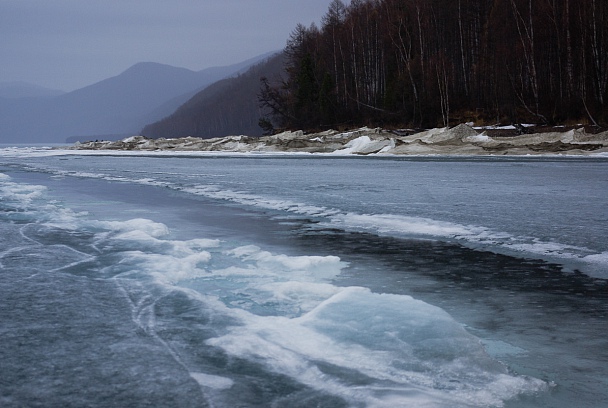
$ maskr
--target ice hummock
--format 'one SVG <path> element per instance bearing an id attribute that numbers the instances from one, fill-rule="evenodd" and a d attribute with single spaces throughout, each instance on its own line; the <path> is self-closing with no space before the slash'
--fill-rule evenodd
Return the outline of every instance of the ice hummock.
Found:
<path id="1" fill-rule="evenodd" d="M 69 260 L 57 259 L 54 270 L 81 280 L 116 284 L 133 309 L 121 322 L 132 321 L 134 327 L 164 351 L 160 364 L 168 358 L 173 360 L 174 370 L 184 369 L 208 394 L 221 401 L 221 394 L 238 388 L 242 373 L 229 370 L 222 372 L 215 366 L 210 373 L 208 363 L 198 366 L 182 349 L 189 339 L 180 337 L 180 331 L 167 332 L 163 325 L 172 319 L 179 329 L 180 316 L 155 313 L 177 292 L 188 297 L 188 320 L 213 334 L 201 345 L 221 349 L 230 357 L 260 364 L 271 382 L 272 374 L 284 376 L 317 392 L 337 397 L 349 404 L 363 403 L 368 406 L 392 406 L 402 404 L 467 407 L 502 405 L 504 401 L 523 394 L 545 390 L 547 385 L 538 379 L 510 374 L 503 365 L 489 356 L 480 340 L 468 332 L 442 309 L 405 295 L 378 294 L 361 287 L 338 287 L 331 282 L 347 265 L 336 256 L 292 256 L 271 253 L 257 246 L 235 246 L 229 242 L 201 238 L 188 240 L 170 239 L 167 225 L 148 219 L 97 220 L 65 208 L 46 198 L 45 189 L 38 186 L 17 184 L 4 176 L 1 193 L 9 204 L 7 216 L 27 209 L 27 216 L 16 227 L 37 251 L 67 251 L 75 255 Z M 55 350 L 50 342 L 48 359 L 67 358 L 70 348 Z M 116 344 L 114 349 L 148 347 L 148 343 L 129 338 L 129 344 Z M 114 326 L 116 315 L 98 315 L 104 325 Z M 39 223 L 45 228 L 35 228 L 35 240 L 27 225 Z M 96 345 L 96 333 L 87 340 Z M 52 243 L 60 237 L 62 245 Z M 36 195 L 22 194 L 32 190 Z M 3 268 L 9 265 L 3 258 Z"/>

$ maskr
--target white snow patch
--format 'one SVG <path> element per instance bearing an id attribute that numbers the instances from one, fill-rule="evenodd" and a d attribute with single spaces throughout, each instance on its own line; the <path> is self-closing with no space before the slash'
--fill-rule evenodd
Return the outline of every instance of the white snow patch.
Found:
<path id="1" fill-rule="evenodd" d="M 357 151 L 363 150 L 366 146 L 372 143 L 371 137 L 367 136 L 361 136 L 352 140 L 346 144 L 344 149 L 337 150 L 334 154 L 351 154 Z"/>
<path id="2" fill-rule="evenodd" d="M 190 375 L 193 379 L 197 381 L 201 386 L 218 390 L 223 390 L 231 388 L 234 384 L 234 381 L 228 378 L 214 375 L 207 374 L 196 372 L 191 372 Z"/>
<path id="3" fill-rule="evenodd" d="M 494 141 L 492 138 L 488 136 L 484 133 L 473 136 L 470 136 L 463 138 L 463 142 L 474 143 L 486 143 Z"/>
<path id="4" fill-rule="evenodd" d="M 156 238 L 168 235 L 169 231 L 168 227 L 164 224 L 145 219 L 138 218 L 140 219 L 133 219 L 125 221 L 104 221 L 100 222 L 101 226 L 115 231 L 126 232 L 136 232 L 145 234 L 148 236 Z M 141 234 L 139 236 L 141 239 Z"/>

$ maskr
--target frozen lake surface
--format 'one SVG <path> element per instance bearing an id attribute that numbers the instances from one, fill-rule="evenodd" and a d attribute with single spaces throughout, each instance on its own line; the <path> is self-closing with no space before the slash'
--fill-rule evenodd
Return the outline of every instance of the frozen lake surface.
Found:
<path id="1" fill-rule="evenodd" d="M 0 407 L 26 406 L 329 407 L 608 407 L 608 283 L 608 158 L 405 158 L 304 156 L 154 155 L 125 156 L 65 154 L 37 149 L 0 149 L 0 379 Z"/>

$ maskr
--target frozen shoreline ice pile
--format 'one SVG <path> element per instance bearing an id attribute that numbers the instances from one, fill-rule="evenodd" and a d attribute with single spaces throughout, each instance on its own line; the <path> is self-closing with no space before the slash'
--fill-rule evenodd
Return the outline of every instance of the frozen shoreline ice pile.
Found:
<path id="1" fill-rule="evenodd" d="M 407 135 L 403 135 L 378 129 L 362 128 L 348 132 L 328 131 L 310 134 L 299 131 L 293 132 L 289 131 L 274 135 L 261 137 L 235 136 L 207 139 L 192 137 L 169 139 L 150 139 L 143 136 L 132 136 L 119 141 L 92 141 L 74 144 L 70 149 L 85 150 L 168 151 L 255 153 L 320 153 L 346 155 L 367 155 L 371 154 L 402 155 L 508 155 L 569 154 L 582 155 L 608 153 L 608 132 L 593 134 L 586 133 L 584 128 L 561 132 L 534 133 L 515 136 L 490 136 L 484 129 L 481 133 L 466 124 L 461 124 L 452 128 L 438 128 Z"/>

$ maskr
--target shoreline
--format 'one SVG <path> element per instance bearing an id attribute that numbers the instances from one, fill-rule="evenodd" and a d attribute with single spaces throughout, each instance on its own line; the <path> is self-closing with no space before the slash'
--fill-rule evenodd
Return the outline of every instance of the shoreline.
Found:
<path id="1" fill-rule="evenodd" d="M 97 141 L 79 142 L 66 148 L 70 150 L 134 151 L 147 152 L 159 151 L 192 152 L 259 153 L 322 153 L 336 155 L 376 155 L 421 156 L 426 155 L 477 156 L 562 155 L 585 156 L 608 152 L 608 131 L 595 134 L 587 133 L 584 128 L 550 132 L 534 133 L 512 136 L 490 136 L 488 131 L 479 132 L 464 123 L 451 128 L 438 128 L 405 135 L 380 129 L 362 128 L 347 132 L 329 131 L 306 134 L 302 131 L 289 131 L 270 136 L 255 137 L 243 136 L 230 136 L 208 139 L 189 137 L 170 139 L 150 139 L 143 136 L 133 136 L 117 141 Z"/>

